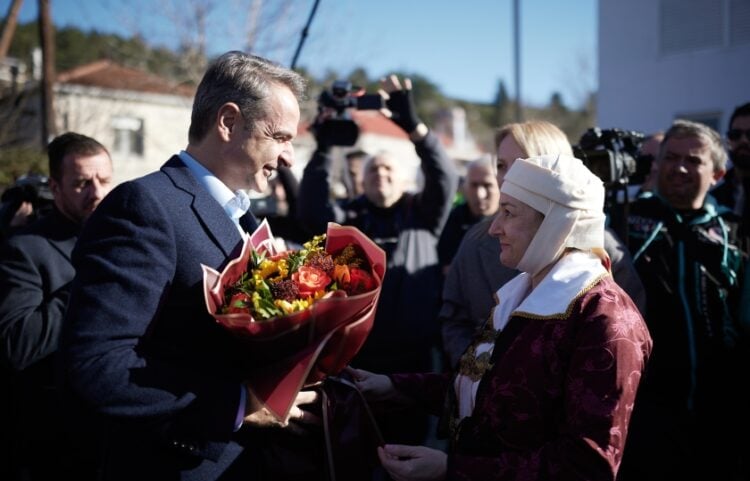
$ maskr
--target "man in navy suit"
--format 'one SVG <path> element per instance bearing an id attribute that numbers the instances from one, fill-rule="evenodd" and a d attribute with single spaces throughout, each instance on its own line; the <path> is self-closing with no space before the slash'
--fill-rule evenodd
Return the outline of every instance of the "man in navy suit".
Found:
<path id="1" fill-rule="evenodd" d="M 170 159 L 159 171 L 116 187 L 87 224 L 74 252 L 75 276 L 62 342 L 62 376 L 70 397 L 98 419 L 98 427 L 106 430 L 102 471 L 103 479 L 154 480 L 276 479 L 275 444 L 284 444 L 299 427 L 316 419 L 298 406 L 317 400 L 314 392 L 301 392 L 285 427 L 273 419 L 252 394 L 242 380 L 253 355 L 209 316 L 203 297 L 201 263 L 220 271 L 240 251 L 243 231 L 256 227 L 244 189 L 264 192 L 270 175 L 280 166 L 292 166 L 294 158 L 293 142 L 300 118 L 299 104 L 305 85 L 299 74 L 256 56 L 234 51 L 222 55 L 210 65 L 196 92 L 187 148 Z"/>

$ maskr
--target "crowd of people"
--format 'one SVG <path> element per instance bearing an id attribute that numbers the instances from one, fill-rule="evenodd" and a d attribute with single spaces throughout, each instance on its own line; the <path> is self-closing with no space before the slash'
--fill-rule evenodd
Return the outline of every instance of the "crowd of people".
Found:
<path id="1" fill-rule="evenodd" d="M 391 152 L 351 150 L 346 156 L 345 197 L 334 197 L 334 143 L 323 124 L 335 113 L 322 106 L 311 125 L 317 145 L 299 180 L 291 173 L 305 82 L 298 73 L 257 56 L 231 50 L 211 62 L 195 93 L 187 146 L 155 172 L 112 188 L 113 163 L 106 147 L 93 138 L 69 131 L 48 143 L 50 208 L 33 220 L 33 205 L 23 198 L 5 215 L 11 228 L 0 246 L 0 367 L 2 426 L 0 478 L 16 481 L 42 480 L 68 475 L 80 480 L 333 480 L 338 473 L 328 450 L 358 437 L 360 454 L 347 460 L 365 480 L 579 479 L 584 480 L 750 479 L 745 430 L 750 427 L 749 400 L 741 381 L 750 371 L 750 284 L 745 279 L 749 250 L 750 103 L 739 106 L 731 116 L 726 137 L 700 123 L 680 119 L 644 140 L 640 154 L 653 158 L 652 171 L 629 206 L 624 239 L 608 226 L 604 183 L 577 157 L 565 133 L 549 121 L 535 120 L 497 126 L 493 156 L 468 164 L 456 206 L 460 175 L 438 138 L 417 114 L 410 79 L 390 75 L 381 80 L 384 114 L 409 137 L 420 160 L 420 190 L 407 192 L 400 161 Z M 337 378 L 357 395 L 332 399 L 319 385 L 300 390 L 286 419 L 279 419 L 259 400 L 245 374 L 248 368 L 270 369 L 213 320 L 203 300 L 203 265 L 221 271 L 263 219 L 294 249 L 332 222 L 356 227 L 385 251 L 387 264 L 372 330 L 350 365 Z M 247 192 L 272 193 L 270 207 L 253 201 Z M 366 430 L 382 438 L 362 442 Z"/>

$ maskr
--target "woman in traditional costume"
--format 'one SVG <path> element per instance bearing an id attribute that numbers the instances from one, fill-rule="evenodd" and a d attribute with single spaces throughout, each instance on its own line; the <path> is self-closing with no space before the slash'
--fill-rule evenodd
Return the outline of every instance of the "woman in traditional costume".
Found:
<path id="1" fill-rule="evenodd" d="M 420 404 L 437 415 L 446 411 L 451 441 L 447 452 L 421 446 L 387 445 L 377 449 L 382 465 L 394 480 L 462 480 L 561 479 L 614 480 L 620 463 L 636 392 L 652 346 L 647 327 L 632 300 L 611 278 L 609 258 L 603 249 L 605 218 L 603 207 L 605 192 L 601 181 L 577 159 L 566 154 L 514 160 L 501 186 L 501 207 L 489 230 L 501 245 L 500 263 L 523 272 L 500 288 L 487 323 L 461 358 L 457 374 L 451 379 L 445 374 L 403 374 L 386 376 L 352 369 L 357 385 L 370 400 Z"/>

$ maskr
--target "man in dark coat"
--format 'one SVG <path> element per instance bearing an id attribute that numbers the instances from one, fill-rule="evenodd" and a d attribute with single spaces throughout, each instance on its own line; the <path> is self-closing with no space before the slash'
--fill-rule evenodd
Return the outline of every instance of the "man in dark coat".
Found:
<path id="1" fill-rule="evenodd" d="M 628 222 L 629 244 L 636 266 L 647 292 L 646 321 L 654 342 L 653 354 L 638 392 L 619 479 L 623 481 L 675 479 L 738 479 L 739 466 L 747 457 L 748 396 L 742 380 L 747 379 L 750 353 L 741 297 L 746 284 L 745 258 L 738 247 L 734 213 L 718 205 L 708 192 L 725 174 L 727 158 L 719 133 L 704 124 L 677 119 L 665 134 L 658 161 L 657 188 L 654 195 L 641 197 L 631 205 Z"/>
<path id="2" fill-rule="evenodd" d="M 48 146 L 51 191 L 54 197 L 54 207 L 51 213 L 19 231 L 5 242 L 0 253 L 0 331 L 2 363 L 10 384 L 8 391 L 10 405 L 8 422 L 2 429 L 11 442 L 10 461 L 12 479 L 48 479 L 68 473 L 84 478 L 84 462 L 65 449 L 69 446 L 62 434 L 59 404 L 55 387 L 53 361 L 58 348 L 63 317 L 75 271 L 71 261 L 71 253 L 84 222 L 111 189 L 112 183 L 112 162 L 106 148 L 94 139 L 75 133 L 66 133 L 54 139 Z"/>

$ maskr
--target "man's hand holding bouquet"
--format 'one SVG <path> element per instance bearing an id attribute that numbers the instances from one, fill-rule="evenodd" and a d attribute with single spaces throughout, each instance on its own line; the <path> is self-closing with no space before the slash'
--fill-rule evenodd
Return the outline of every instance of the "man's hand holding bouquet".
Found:
<path id="1" fill-rule="evenodd" d="M 315 237 L 297 251 L 276 252 L 270 229 L 265 220 L 258 229 L 246 239 L 240 256 L 230 261 L 221 273 L 204 265 L 204 295 L 208 312 L 223 326 L 246 343 L 254 358 L 259 359 L 258 367 L 247 374 L 247 383 L 254 396 L 280 421 L 286 420 L 300 390 L 305 386 L 341 372 L 362 346 L 372 327 L 382 280 L 385 273 L 385 253 L 356 228 L 329 223 L 326 234 Z"/>

